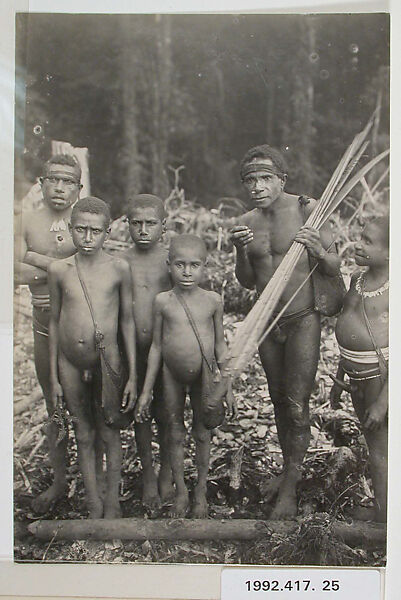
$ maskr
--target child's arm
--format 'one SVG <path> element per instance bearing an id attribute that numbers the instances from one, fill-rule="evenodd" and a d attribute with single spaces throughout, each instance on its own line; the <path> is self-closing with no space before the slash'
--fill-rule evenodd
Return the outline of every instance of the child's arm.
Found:
<path id="1" fill-rule="evenodd" d="M 222 367 L 227 353 L 227 347 L 224 336 L 223 319 L 223 304 L 219 296 L 214 316 L 215 342 L 215 355 L 219 370 Z M 232 384 L 231 379 L 226 379 L 227 390 L 226 397 L 227 412 L 229 418 L 234 418 L 237 414 L 237 404 L 232 392 Z"/>
<path id="2" fill-rule="evenodd" d="M 152 344 L 148 355 L 147 368 L 144 385 L 135 410 L 135 421 L 142 422 L 150 418 L 150 406 L 152 398 L 152 392 L 162 361 L 162 350 L 161 352 L 163 319 L 162 312 L 162 304 L 159 295 L 155 298 L 153 310 L 153 333 Z"/>
<path id="3" fill-rule="evenodd" d="M 388 381 L 387 378 L 382 388 L 376 401 L 371 404 L 365 411 L 365 417 L 363 423 L 364 428 L 370 431 L 375 431 L 381 427 L 384 422 L 387 415 L 388 409 Z"/>
<path id="4" fill-rule="evenodd" d="M 336 409 L 340 407 L 340 400 L 342 392 L 346 391 L 350 392 L 350 386 L 344 382 L 344 377 L 345 373 L 340 363 L 339 363 L 336 375 L 337 376 L 329 375 L 333 382 L 333 385 L 330 391 L 330 400 L 331 408 Z"/>
<path id="5" fill-rule="evenodd" d="M 49 357 L 50 373 L 51 395 L 51 399 L 54 408 L 62 402 L 63 396 L 63 392 L 58 375 L 58 338 L 59 334 L 58 330 L 61 305 L 61 290 L 59 280 L 59 265 L 53 264 L 49 271 L 49 280 L 50 302 L 51 312 L 49 324 Z"/>
<path id="6" fill-rule="evenodd" d="M 120 321 L 122 334 L 127 358 L 129 371 L 128 378 L 123 394 L 121 412 L 126 413 L 133 409 L 136 401 L 137 391 L 136 368 L 136 335 L 132 307 L 132 284 L 131 271 L 127 262 L 123 261 L 119 261 L 121 266 L 122 276 L 120 290 Z"/>

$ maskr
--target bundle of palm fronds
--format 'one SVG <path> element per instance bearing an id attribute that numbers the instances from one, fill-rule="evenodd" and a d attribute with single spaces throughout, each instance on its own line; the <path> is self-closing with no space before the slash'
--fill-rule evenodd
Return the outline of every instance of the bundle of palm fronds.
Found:
<path id="1" fill-rule="evenodd" d="M 303 281 L 294 294 L 278 314 L 272 319 L 273 312 L 305 248 L 303 244 L 294 241 L 287 253 L 263 291 L 260 297 L 239 328 L 229 349 L 223 370 L 224 377 L 233 377 L 239 374 L 248 364 L 261 342 L 272 329 L 292 301 L 296 294 L 306 282 L 310 275 Z M 368 143 L 366 139 L 374 121 L 374 114 L 364 129 L 357 134 L 341 159 L 318 203 L 305 224 L 319 230 L 357 183 L 364 180 L 365 175 L 379 162 L 389 154 L 388 149 L 375 157 L 366 164 L 349 180 L 351 173 L 366 150 Z"/>

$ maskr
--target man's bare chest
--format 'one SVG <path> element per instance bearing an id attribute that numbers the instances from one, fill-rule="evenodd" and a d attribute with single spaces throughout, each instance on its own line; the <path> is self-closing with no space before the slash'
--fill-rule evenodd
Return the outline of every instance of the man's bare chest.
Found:
<path id="1" fill-rule="evenodd" d="M 28 230 L 26 234 L 26 241 L 29 252 L 31 251 L 48 256 L 64 258 L 71 255 L 75 249 L 72 239 L 68 230 L 50 231 L 50 227 L 44 226 L 40 229 L 37 228 Z"/>

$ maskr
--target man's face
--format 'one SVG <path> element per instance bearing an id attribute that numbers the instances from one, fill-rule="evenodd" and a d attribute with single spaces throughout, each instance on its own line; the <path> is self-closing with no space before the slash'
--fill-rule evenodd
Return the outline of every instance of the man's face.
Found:
<path id="1" fill-rule="evenodd" d="M 362 232 L 360 240 L 355 245 L 355 261 L 358 266 L 368 266 L 379 267 L 388 264 L 389 250 L 388 246 L 385 242 L 385 237 L 379 226 L 373 223 L 371 224 L 367 224 Z"/>
<path id="2" fill-rule="evenodd" d="M 69 165 L 53 164 L 48 165 L 48 171 L 45 176 L 41 179 L 42 191 L 45 203 L 51 208 L 56 211 L 63 211 L 70 207 L 78 198 L 81 187 L 79 179 L 79 175 L 76 168 Z"/>
<path id="3" fill-rule="evenodd" d="M 163 222 L 157 209 L 150 206 L 148 207 L 139 207 L 132 210 L 129 216 L 129 228 L 130 234 L 135 244 L 141 249 L 146 250 L 155 245 L 161 238 L 163 230 Z"/>
<path id="4" fill-rule="evenodd" d="M 253 205 L 257 208 L 262 208 L 264 209 L 270 207 L 280 195 L 284 186 L 284 182 L 282 178 L 275 174 L 262 170 L 258 170 L 244 176 L 243 181 Z M 269 159 L 254 159 L 256 160 L 251 162 L 256 162 L 274 170 L 275 168 L 271 160 Z"/>
<path id="5" fill-rule="evenodd" d="M 79 253 L 87 255 L 95 254 L 97 252 L 102 248 L 104 242 L 107 238 L 110 230 L 105 221 L 105 216 L 102 214 L 98 214 L 86 212 L 78 212 L 74 217 L 69 227 L 73 242 Z"/>
<path id="6" fill-rule="evenodd" d="M 191 248 L 183 247 L 181 248 L 177 248 L 174 254 L 170 259 L 169 264 L 170 273 L 174 284 L 183 289 L 187 290 L 198 286 L 202 281 L 204 276 L 205 262 L 205 258 L 199 250 L 199 248 Z"/>

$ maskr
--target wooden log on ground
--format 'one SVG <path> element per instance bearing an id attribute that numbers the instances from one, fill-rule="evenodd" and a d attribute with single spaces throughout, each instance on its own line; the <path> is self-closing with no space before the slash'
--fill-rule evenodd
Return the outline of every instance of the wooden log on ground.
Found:
<path id="1" fill-rule="evenodd" d="M 157 520 L 129 518 L 111 520 L 102 519 L 68 520 L 57 521 L 45 520 L 36 521 L 27 526 L 30 533 L 43 540 L 109 540 L 118 539 L 142 542 L 148 540 L 168 540 L 172 542 L 187 540 L 216 540 L 220 541 L 235 540 L 259 540 L 267 537 L 274 533 L 285 535 L 293 533 L 300 524 L 296 521 L 275 521 L 244 519 L 221 520 L 207 519 L 175 519 Z M 350 524 L 334 520 L 332 532 L 348 545 L 364 547 L 375 547 L 384 546 L 386 539 L 386 529 L 385 525 L 356 521 Z"/>

